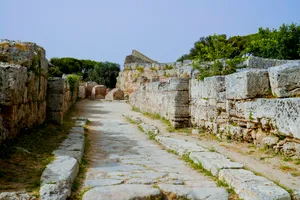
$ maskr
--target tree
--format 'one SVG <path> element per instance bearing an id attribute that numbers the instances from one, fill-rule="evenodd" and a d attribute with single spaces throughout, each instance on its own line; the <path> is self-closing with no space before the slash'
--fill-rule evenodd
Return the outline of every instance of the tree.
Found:
<path id="1" fill-rule="evenodd" d="M 116 84 L 117 80 L 115 79 L 117 78 L 120 71 L 120 65 L 115 63 L 109 62 L 100 62 L 95 65 L 93 70 L 90 71 L 88 76 L 89 78 L 89 80 L 97 82 L 99 84 L 105 85 L 106 87 L 110 88 L 114 88 Z"/>

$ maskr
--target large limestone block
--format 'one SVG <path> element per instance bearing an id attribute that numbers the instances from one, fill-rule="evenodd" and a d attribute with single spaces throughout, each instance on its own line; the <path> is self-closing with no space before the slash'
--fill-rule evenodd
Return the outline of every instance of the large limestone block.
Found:
<path id="1" fill-rule="evenodd" d="M 91 97 L 93 99 L 104 99 L 106 95 L 106 90 L 107 88 L 103 85 L 97 85 L 93 87 Z"/>
<path id="2" fill-rule="evenodd" d="M 79 92 L 78 96 L 81 98 L 85 98 L 86 96 L 86 86 L 79 86 L 79 90 L 78 94 Z"/>
<path id="3" fill-rule="evenodd" d="M 86 83 L 86 97 L 90 97 L 92 94 L 92 90 L 94 86 L 99 85 L 95 82 L 90 81 Z"/>
<path id="4" fill-rule="evenodd" d="M 23 66 L 34 71 L 37 66 L 41 69 L 39 70 L 42 75 L 47 75 L 48 71 L 48 62 L 45 57 L 45 50 L 41 47 L 35 44 L 36 43 L 26 42 L 14 41 L 10 40 L 2 39 L 0 41 L 0 61 L 10 63 L 12 63 Z"/>
<path id="5" fill-rule="evenodd" d="M 85 193 L 82 199 L 85 200 L 105 200 L 103 199 L 110 200 L 125 200 L 134 199 L 143 200 L 154 199 L 158 199 L 162 196 L 160 190 L 149 185 L 144 185 L 126 184 L 122 184 L 124 185 L 120 185 L 101 187 L 96 187 L 90 190 Z"/>
<path id="6" fill-rule="evenodd" d="M 226 88 L 225 87 L 225 76 L 214 76 L 212 77 L 208 77 L 201 81 L 197 79 L 192 79 L 190 80 L 191 90 L 191 98 L 193 99 L 197 99 L 201 98 L 206 99 L 219 99 L 220 97 L 220 93 L 224 92 Z"/>
<path id="7" fill-rule="evenodd" d="M 284 60 L 272 59 L 260 58 L 262 57 L 249 56 L 247 60 L 243 63 L 249 68 L 253 68 L 268 69 L 270 67 L 278 66 L 281 65 L 292 62 L 296 62 L 293 60 Z M 300 60 L 295 61 L 298 62 L 300 62 Z"/>
<path id="8" fill-rule="evenodd" d="M 79 133 L 71 133 L 67 136 L 69 137 L 63 141 L 57 150 L 56 150 L 52 153 L 56 156 L 68 156 L 73 157 L 80 162 L 84 152 L 84 138 L 83 134 Z"/>
<path id="9" fill-rule="evenodd" d="M 48 81 L 48 86 L 47 91 L 48 89 L 47 93 L 50 94 L 48 93 L 55 94 L 64 94 L 67 89 L 66 86 L 67 88 L 66 79 L 64 78 L 55 77 L 53 78 L 49 78 Z"/>
<path id="10" fill-rule="evenodd" d="M 294 62 L 296 63 L 289 63 L 282 65 L 274 67 L 272 67 L 268 69 L 269 73 L 270 83 L 273 95 L 276 97 L 286 97 L 299 96 L 300 94 L 300 63 Z"/>
<path id="11" fill-rule="evenodd" d="M 105 95 L 105 99 L 110 100 L 124 100 L 124 95 L 123 91 L 118 88 L 116 88 L 108 92 L 106 96 Z"/>
<path id="12" fill-rule="evenodd" d="M 223 169 L 238 169 L 243 168 L 243 165 L 240 163 L 233 162 L 229 159 L 223 155 L 215 152 L 192 152 L 189 156 L 190 159 L 196 164 L 201 164 L 206 170 L 211 172 L 213 174 L 211 175 L 217 176 L 220 170 Z"/>
<path id="13" fill-rule="evenodd" d="M 239 196 L 239 198 L 247 200 L 262 200 L 260 199 L 269 200 L 290 200 L 291 198 L 289 193 L 275 184 L 271 181 L 261 176 L 257 176 L 253 173 L 249 171 L 242 169 L 225 169 L 220 171 L 219 175 L 219 179 L 226 182 L 230 187 L 232 187 Z"/>
<path id="14" fill-rule="evenodd" d="M 45 102 L 47 86 L 48 62 L 46 58 L 44 49 L 33 43 L 27 43 L 16 41 L 0 40 L 0 105 L 1 111 L 0 115 L 3 120 L 3 130 L 7 130 L 9 132 L 3 131 L 1 135 L 2 140 L 6 138 L 12 138 L 23 128 L 29 128 L 37 124 L 43 123 L 45 118 L 46 106 Z"/>
<path id="15" fill-rule="evenodd" d="M 52 183 L 57 183 L 62 181 L 73 182 L 76 177 L 79 167 L 77 160 L 75 158 L 68 156 L 57 156 L 54 161 L 53 161 L 49 164 L 48 164 L 41 177 L 42 185 Z"/>
<path id="16" fill-rule="evenodd" d="M 173 138 L 160 136 L 156 136 L 155 139 L 162 145 L 166 148 L 175 152 L 179 155 L 182 156 L 187 155 L 193 152 L 206 152 L 207 150 L 200 146 L 195 143 L 190 142 L 180 139 Z"/>
<path id="17" fill-rule="evenodd" d="M 267 125 L 278 131 L 282 135 L 293 137 L 300 139 L 300 120 L 299 116 L 300 110 L 300 98 L 296 98 L 274 99 L 267 99 L 261 98 L 263 99 L 256 99 L 256 101 L 246 102 L 242 103 L 242 107 L 244 114 L 243 113 L 244 118 L 251 120 L 265 119 L 269 120 Z"/>
<path id="18" fill-rule="evenodd" d="M 252 98 L 261 97 L 267 95 L 270 90 L 270 86 L 269 81 L 268 74 L 267 70 L 261 69 L 250 69 L 236 73 L 231 74 L 226 76 L 225 80 L 226 88 L 226 98 L 229 99 L 248 99 Z"/>

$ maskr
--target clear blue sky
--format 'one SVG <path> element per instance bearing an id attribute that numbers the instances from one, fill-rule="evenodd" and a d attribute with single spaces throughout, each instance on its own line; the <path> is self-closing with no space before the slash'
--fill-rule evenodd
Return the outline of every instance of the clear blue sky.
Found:
<path id="1" fill-rule="evenodd" d="M 277 28 L 283 23 L 300 22 L 300 0 L 295 0 L 0 0 L 0 38 L 36 42 L 47 50 L 47 58 L 56 57 L 72 57 L 102 61 L 111 61 L 123 64 L 126 55 L 130 54 L 132 49 L 136 49 L 152 58 L 161 62 L 174 61 L 183 54 L 188 52 L 199 37 L 215 33 L 231 35 L 243 35 L 256 32 L 259 27 Z"/>

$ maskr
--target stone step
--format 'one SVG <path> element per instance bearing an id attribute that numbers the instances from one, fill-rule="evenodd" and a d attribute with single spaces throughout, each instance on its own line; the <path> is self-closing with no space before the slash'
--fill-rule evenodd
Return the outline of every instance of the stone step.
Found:
<path id="1" fill-rule="evenodd" d="M 219 179 L 226 182 L 230 187 L 234 188 L 235 192 L 239 195 L 239 197 L 245 200 L 252 200 L 257 199 L 272 200 L 276 199 L 285 200 L 290 200 L 291 198 L 289 193 L 275 184 L 275 183 L 263 177 L 255 175 L 254 173 L 247 170 L 241 169 L 224 169 L 219 172 Z"/>
<path id="2" fill-rule="evenodd" d="M 233 162 L 225 156 L 219 153 L 213 152 L 193 152 L 189 155 L 190 161 L 191 159 L 194 163 L 199 165 L 200 164 L 202 165 L 204 169 L 211 172 L 213 176 L 218 176 L 219 171 L 222 169 L 240 169 L 244 167 L 243 164 L 235 162 Z"/>

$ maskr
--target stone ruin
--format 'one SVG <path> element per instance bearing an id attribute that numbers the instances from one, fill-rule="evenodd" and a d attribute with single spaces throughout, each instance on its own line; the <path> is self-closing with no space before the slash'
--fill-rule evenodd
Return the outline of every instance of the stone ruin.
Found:
<path id="1" fill-rule="evenodd" d="M 0 142 L 6 139 L 15 137 L 21 129 L 32 127 L 35 125 L 42 124 L 46 118 L 46 92 L 47 88 L 48 62 L 45 56 L 45 50 L 33 43 L 4 40 L 0 40 Z"/>
<path id="2" fill-rule="evenodd" d="M 126 56 L 124 64 L 135 63 L 156 63 L 158 62 L 151 59 L 143 54 L 136 50 L 132 50 L 132 54 L 127 56 Z"/>
<path id="3" fill-rule="evenodd" d="M 147 112 L 159 115 L 169 120 L 174 127 L 196 127 L 210 132 L 220 138 L 227 139 L 231 139 L 253 143 L 258 146 L 273 148 L 277 152 L 282 152 L 287 155 L 300 157 L 300 120 L 299 116 L 300 110 L 300 61 L 296 60 L 287 60 L 265 59 L 251 56 L 244 62 L 245 68 L 239 72 L 224 76 L 207 77 L 203 81 L 199 81 L 196 77 L 197 71 L 192 68 L 191 61 L 187 61 L 171 63 L 129 63 L 125 64 L 124 69 L 118 78 L 118 87 L 126 94 L 130 95 L 130 104 L 143 112 Z M 143 81 L 140 77 L 144 77 Z"/>
<path id="4" fill-rule="evenodd" d="M 34 43 L 5 40 L 0 40 L 0 143 L 7 139 L 13 138 L 22 130 L 28 129 L 40 124 L 44 123 L 46 119 L 59 123 L 62 123 L 63 116 L 75 101 L 77 97 L 78 87 L 71 91 L 66 80 L 62 78 L 48 79 L 48 61 L 45 56 L 45 50 Z"/>

